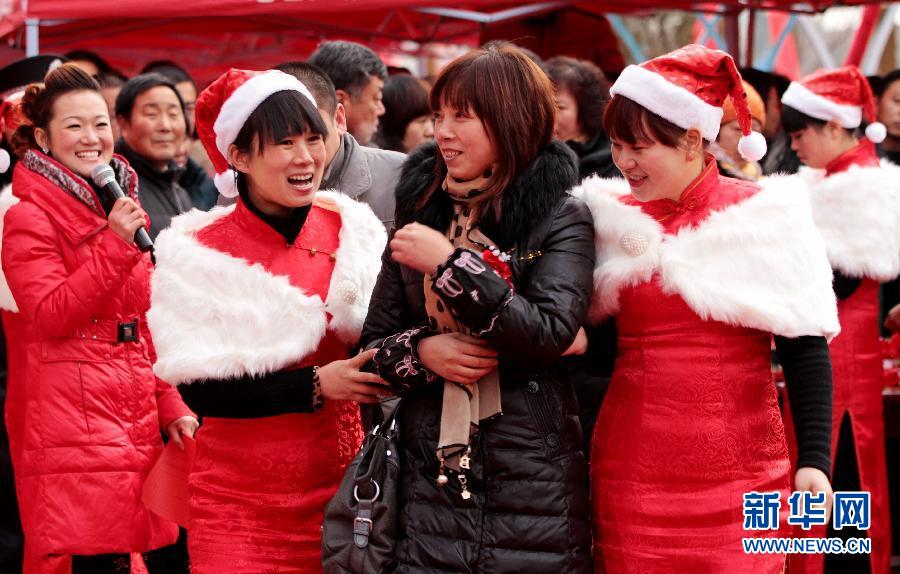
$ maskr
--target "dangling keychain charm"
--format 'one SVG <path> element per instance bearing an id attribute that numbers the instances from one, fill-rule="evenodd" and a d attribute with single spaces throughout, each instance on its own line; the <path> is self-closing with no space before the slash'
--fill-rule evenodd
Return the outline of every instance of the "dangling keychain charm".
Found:
<path id="1" fill-rule="evenodd" d="M 439 473 L 436 481 L 439 486 L 443 486 L 447 484 L 449 479 L 445 473 L 445 464 L 443 456 L 440 459 L 440 464 Z"/>
<path id="2" fill-rule="evenodd" d="M 471 498 L 471 494 L 467 487 L 467 478 L 464 473 L 459 473 L 458 479 L 460 483 L 461 489 L 461 498 L 464 500 L 468 500 Z"/>
<path id="3" fill-rule="evenodd" d="M 460 468 L 466 470 L 470 470 L 470 459 L 471 447 L 468 447 L 465 453 L 460 456 L 459 463 Z"/>

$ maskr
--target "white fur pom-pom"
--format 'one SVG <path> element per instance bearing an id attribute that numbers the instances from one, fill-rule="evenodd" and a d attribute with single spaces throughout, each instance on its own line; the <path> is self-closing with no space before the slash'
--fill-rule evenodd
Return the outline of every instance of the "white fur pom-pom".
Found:
<path id="1" fill-rule="evenodd" d="M 764 137 L 761 133 L 753 131 L 749 134 L 740 138 L 738 145 L 739 152 L 743 158 L 749 161 L 758 161 L 765 156 L 767 149 L 767 144 Z"/>
<path id="2" fill-rule="evenodd" d="M 11 159 L 9 153 L 4 149 L 0 149 L 0 173 L 6 173 L 9 168 L 11 163 Z"/>
<path id="3" fill-rule="evenodd" d="M 231 198 L 235 197 L 239 194 L 236 183 L 235 174 L 233 170 L 229 169 L 222 173 L 219 173 L 214 176 L 214 184 L 221 195 L 227 198 Z"/>
<path id="4" fill-rule="evenodd" d="M 876 121 L 868 125 L 865 130 L 866 138 L 875 143 L 881 143 L 886 138 L 887 132 L 884 124 Z"/>

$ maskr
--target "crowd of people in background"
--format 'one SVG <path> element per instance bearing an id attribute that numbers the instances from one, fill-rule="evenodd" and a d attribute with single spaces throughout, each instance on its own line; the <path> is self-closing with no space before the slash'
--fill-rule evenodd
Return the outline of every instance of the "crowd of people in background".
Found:
<path id="1" fill-rule="evenodd" d="M 306 58 L 254 71 L 230 70 L 205 87 L 174 61 L 150 61 L 131 79 L 88 50 L 23 59 L 0 70 L 0 153 L 9 155 L 0 202 L 5 423 L 0 439 L 0 571 L 127 573 L 139 554 L 150 573 L 195 572 L 317 571 L 320 566 L 322 512 L 364 436 L 372 412 L 358 408 L 397 394 L 402 406 L 400 529 L 396 552 L 399 572 L 782 572 L 784 556 L 743 554 L 734 501 L 750 490 L 778 491 L 786 502 L 789 490 L 873 492 L 872 556 L 827 558 L 832 568 L 887 574 L 891 540 L 882 412 L 880 338 L 900 329 L 900 72 L 867 78 L 849 67 L 792 81 L 774 72 L 735 68 L 726 55 L 694 45 L 614 74 L 567 55 L 547 59 L 500 41 L 459 56 L 432 79 L 387 66 L 372 49 L 355 42 L 327 41 Z M 191 476 L 191 524 L 181 531 L 143 506 L 140 485 L 166 441 L 180 443 L 197 433 L 198 455 Z M 97 165 L 110 165 L 126 197 L 115 199 L 91 177 Z M 792 557 L 790 571 L 823 572 L 821 560 Z M 679 516 L 710 535 L 686 534 L 660 518 Z M 157 244 L 153 256 L 134 247 L 139 227 Z M 783 396 L 774 395 L 773 360 L 788 384 Z M 715 59 L 718 73 L 683 79 Z M 795 186 L 810 190 L 812 201 L 798 201 Z M 697 488 L 714 493 L 697 506 Z"/>

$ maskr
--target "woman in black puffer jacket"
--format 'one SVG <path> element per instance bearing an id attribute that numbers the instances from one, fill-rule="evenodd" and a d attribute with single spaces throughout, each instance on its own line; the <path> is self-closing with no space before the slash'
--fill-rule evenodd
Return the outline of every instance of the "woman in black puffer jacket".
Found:
<path id="1" fill-rule="evenodd" d="M 583 455 L 577 406 L 571 385 L 558 366 L 562 354 L 583 351 L 583 324 L 590 297 L 594 259 L 593 234 L 589 212 L 566 191 L 577 182 L 577 164 L 572 152 L 559 142 L 551 143 L 554 111 L 551 85 L 539 68 L 513 46 L 498 45 L 461 56 L 443 71 L 431 93 L 431 106 L 436 112 L 436 144 L 414 152 L 404 166 L 397 192 L 398 230 L 386 252 L 361 339 L 363 345 L 380 349 L 375 358 L 377 370 L 401 395 L 402 464 L 397 572 L 460 572 L 552 574 L 592 572 L 587 466 Z"/>

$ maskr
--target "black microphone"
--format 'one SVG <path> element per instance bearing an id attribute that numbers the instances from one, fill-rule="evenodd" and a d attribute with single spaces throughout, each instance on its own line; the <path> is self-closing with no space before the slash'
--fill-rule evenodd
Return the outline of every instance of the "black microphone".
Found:
<path id="1" fill-rule="evenodd" d="M 102 164 L 97 166 L 92 170 L 91 175 L 93 182 L 99 187 L 103 188 L 117 199 L 126 197 L 115 178 L 114 170 L 108 164 Z M 148 252 L 154 249 L 153 243 L 145 228 L 142 227 L 137 230 L 134 237 L 135 243 L 141 252 Z"/>

